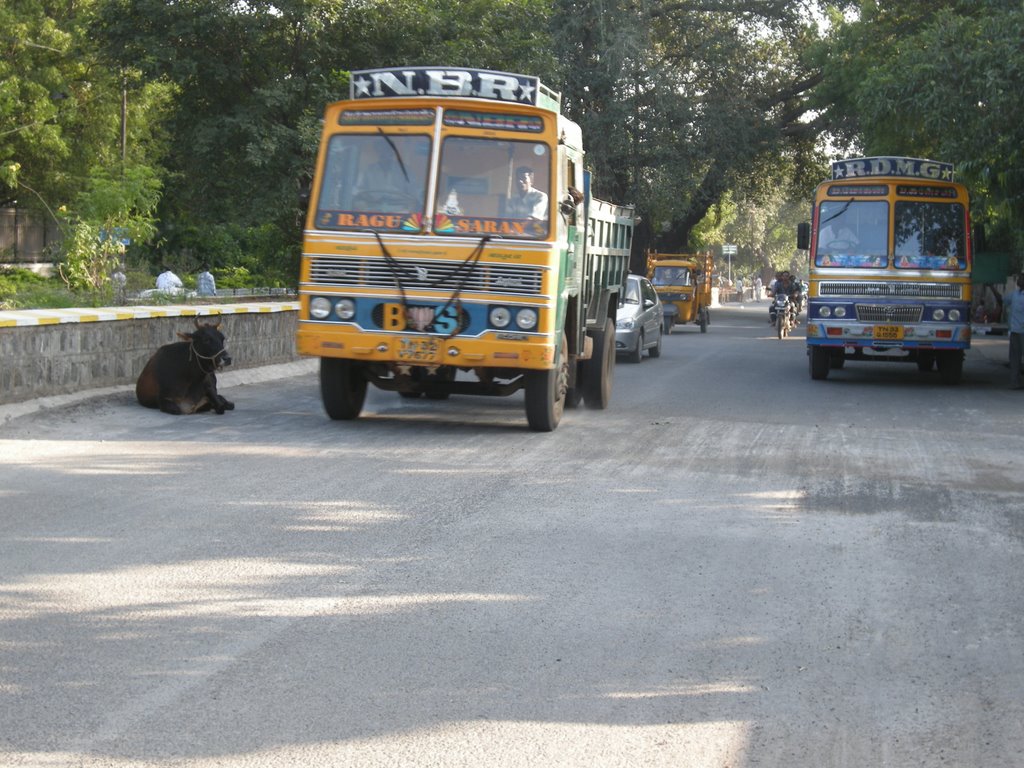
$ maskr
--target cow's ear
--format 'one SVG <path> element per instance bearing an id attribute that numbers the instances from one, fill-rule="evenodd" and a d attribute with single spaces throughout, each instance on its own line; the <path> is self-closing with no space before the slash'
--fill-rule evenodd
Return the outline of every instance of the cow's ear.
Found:
<path id="1" fill-rule="evenodd" d="M 190 341 L 193 339 L 193 335 L 190 333 L 177 332 L 178 337 L 185 341 Z"/>

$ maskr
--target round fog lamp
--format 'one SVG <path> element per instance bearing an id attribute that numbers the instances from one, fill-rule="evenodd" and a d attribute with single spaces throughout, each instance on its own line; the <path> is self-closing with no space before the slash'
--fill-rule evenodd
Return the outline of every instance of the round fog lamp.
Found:
<path id="1" fill-rule="evenodd" d="M 331 303 L 326 297 L 315 297 L 311 299 L 309 311 L 311 316 L 315 319 L 322 320 L 326 318 L 330 314 L 331 308 Z"/>
<path id="2" fill-rule="evenodd" d="M 508 326 L 511 320 L 511 313 L 507 308 L 498 306 L 500 307 L 493 307 L 490 312 L 489 318 L 492 325 L 498 328 L 504 328 Z"/>
<path id="3" fill-rule="evenodd" d="M 936 321 L 940 321 L 944 319 L 945 315 L 944 310 L 940 309 L 935 309 L 932 314 L 932 318 Z"/>
<path id="4" fill-rule="evenodd" d="M 826 318 L 831 317 L 832 312 L 829 306 L 824 306 L 819 309 L 819 313 L 818 313 L 820 317 Z"/>
<path id="5" fill-rule="evenodd" d="M 537 312 L 532 309 L 522 309 L 517 312 L 516 317 L 516 323 L 519 328 L 525 330 L 530 329 L 535 327 L 537 323 Z"/>
<path id="6" fill-rule="evenodd" d="M 846 309 L 840 306 L 835 308 L 834 313 L 835 317 L 842 318 L 846 316 Z"/>
<path id="7" fill-rule="evenodd" d="M 336 312 L 339 318 L 343 320 L 348 320 L 355 316 L 355 302 L 350 299 L 340 299 L 336 306 Z"/>
<path id="8" fill-rule="evenodd" d="M 948 314 L 948 320 L 955 322 L 960 319 L 960 311 L 957 309 L 951 309 Z"/>

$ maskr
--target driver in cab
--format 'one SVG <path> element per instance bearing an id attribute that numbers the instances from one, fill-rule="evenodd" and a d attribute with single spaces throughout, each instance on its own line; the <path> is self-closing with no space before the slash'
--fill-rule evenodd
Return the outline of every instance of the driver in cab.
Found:
<path id="1" fill-rule="evenodd" d="M 385 212 L 414 212 L 422 208 L 422 186 L 402 164 L 394 152 L 386 151 L 379 156 L 378 160 L 364 169 L 355 190 L 354 203 L 361 209 Z"/>

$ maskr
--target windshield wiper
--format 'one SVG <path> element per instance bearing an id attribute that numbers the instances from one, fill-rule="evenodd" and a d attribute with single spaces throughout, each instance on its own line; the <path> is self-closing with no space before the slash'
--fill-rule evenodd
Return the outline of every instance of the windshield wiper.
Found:
<path id="1" fill-rule="evenodd" d="M 845 212 L 850 206 L 854 200 L 851 196 L 851 199 L 836 213 L 824 220 L 820 222 L 820 225 L 824 225 L 845 213 Z"/>
<path id="2" fill-rule="evenodd" d="M 393 141 L 384 131 L 381 126 L 377 126 L 379 134 L 386 140 L 394 154 L 401 170 L 405 178 L 406 182 L 410 182 L 410 178 L 403 161 L 399 150 Z"/>

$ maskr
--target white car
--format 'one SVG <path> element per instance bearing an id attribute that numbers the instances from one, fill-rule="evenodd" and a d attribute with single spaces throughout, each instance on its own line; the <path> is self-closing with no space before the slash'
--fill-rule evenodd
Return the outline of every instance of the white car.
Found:
<path id="1" fill-rule="evenodd" d="M 626 290 L 620 296 L 616 321 L 616 351 L 625 356 L 628 361 L 637 363 L 641 361 L 645 349 L 652 358 L 660 357 L 663 327 L 663 310 L 659 296 L 647 278 L 640 275 L 627 275 Z"/>

